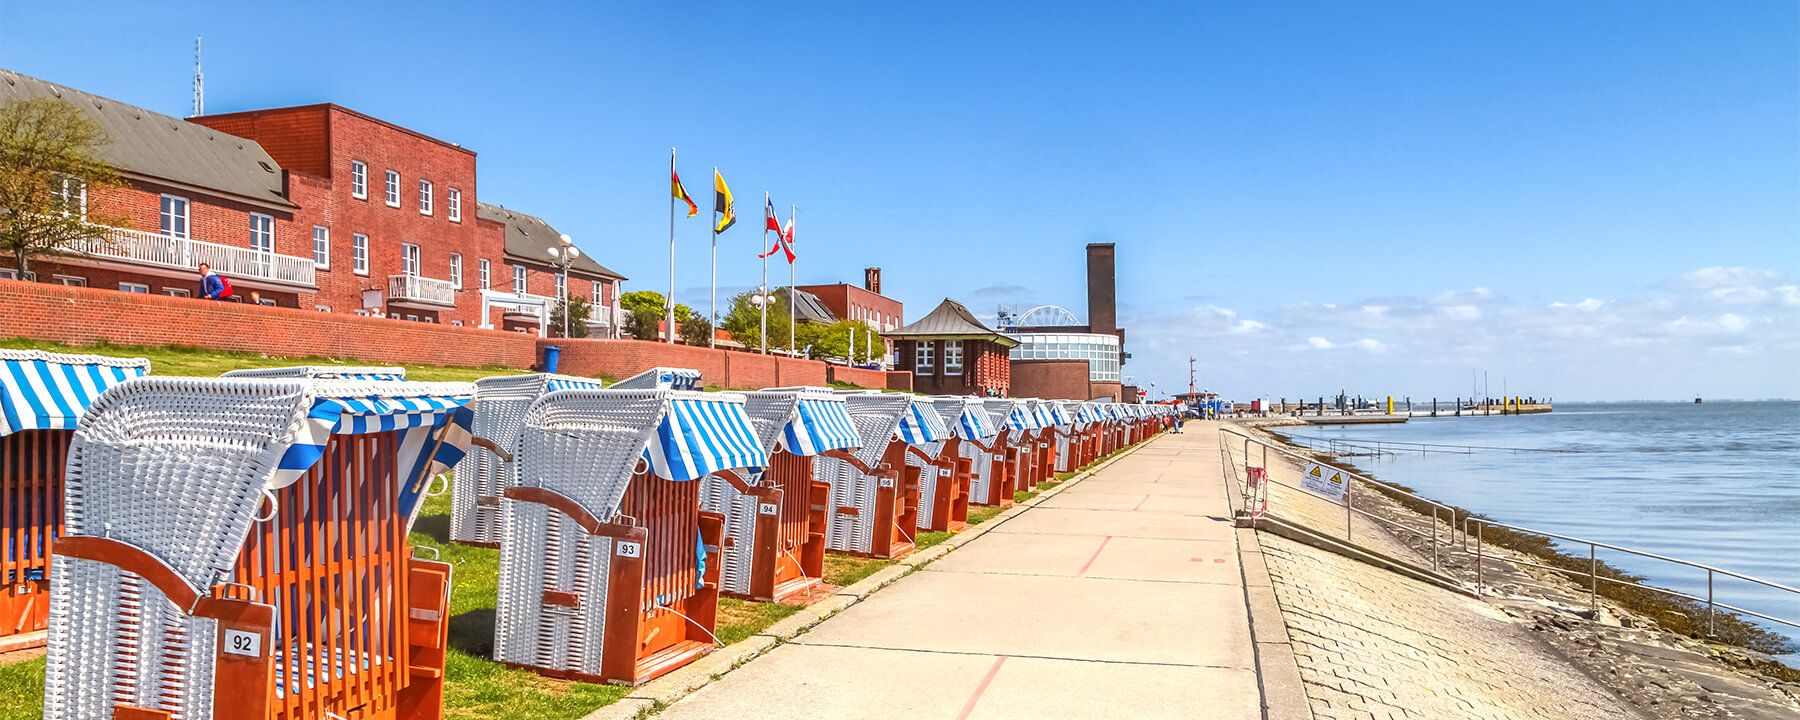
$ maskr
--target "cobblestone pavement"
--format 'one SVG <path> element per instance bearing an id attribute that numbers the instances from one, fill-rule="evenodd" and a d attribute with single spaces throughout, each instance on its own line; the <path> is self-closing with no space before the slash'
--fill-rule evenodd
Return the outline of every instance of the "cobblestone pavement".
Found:
<path id="1" fill-rule="evenodd" d="M 1265 533 L 1258 538 L 1288 627 L 1294 652 L 1315 715 L 1319 720 L 1458 719 L 1549 719 L 1642 717 L 1636 710 L 1540 644 L 1487 603 L 1377 569 L 1348 558 Z"/>

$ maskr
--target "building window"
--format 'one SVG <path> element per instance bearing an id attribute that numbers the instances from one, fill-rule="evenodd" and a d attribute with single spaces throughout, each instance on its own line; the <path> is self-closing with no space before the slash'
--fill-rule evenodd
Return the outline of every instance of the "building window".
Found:
<path id="1" fill-rule="evenodd" d="M 249 216 L 250 224 L 250 246 L 257 254 L 254 259 L 256 274 L 267 277 L 271 272 L 274 237 L 273 220 L 272 216 L 252 212 Z"/>
<path id="2" fill-rule="evenodd" d="M 526 270 L 524 266 L 518 265 L 513 265 L 513 289 L 515 293 L 525 293 L 527 288 L 526 279 Z"/>
<path id="3" fill-rule="evenodd" d="M 561 274 L 554 275 L 555 283 L 555 296 L 559 301 L 567 296 L 566 281 L 566 276 Z"/>
<path id="4" fill-rule="evenodd" d="M 189 237 L 189 203 L 187 199 L 181 197 L 169 195 L 162 195 L 160 214 L 161 233 L 167 236 L 185 239 Z"/>
<path id="5" fill-rule="evenodd" d="M 52 188 L 52 196 L 55 202 L 62 206 L 62 215 L 66 217 L 73 214 L 82 219 L 86 219 L 86 188 L 85 183 L 78 179 L 71 177 L 64 177 Z"/>
<path id="6" fill-rule="evenodd" d="M 923 374 L 931 374 L 933 370 L 934 360 L 933 345 L 928 341 L 919 341 L 916 346 L 915 363 L 915 372 Z"/>
<path id="7" fill-rule="evenodd" d="M 420 272 L 420 250 L 418 245 L 402 243 L 402 268 L 403 274 L 416 277 Z"/>
<path id="8" fill-rule="evenodd" d="M 191 297 L 191 291 L 184 288 L 179 288 L 165 287 L 161 289 L 165 295 L 173 297 L 180 297 L 184 298 Z"/>
<path id="9" fill-rule="evenodd" d="M 422 215 L 431 215 L 433 212 L 433 184 L 427 180 L 419 180 L 419 210 Z"/>
<path id="10" fill-rule="evenodd" d="M 461 253 L 452 253 L 450 256 L 450 280 L 454 288 L 460 290 L 463 285 L 463 265 Z"/>
<path id="11" fill-rule="evenodd" d="M 87 287 L 87 282 L 86 278 L 81 276 L 59 275 L 53 275 L 53 284 L 76 287 Z"/>
<path id="12" fill-rule="evenodd" d="M 401 188 L 400 190 L 401 177 L 399 172 L 392 170 L 387 170 L 385 187 L 386 197 L 386 204 L 392 207 L 399 207 L 401 199 Z"/>
<path id="13" fill-rule="evenodd" d="M 149 285 L 140 283 L 120 282 L 117 288 L 122 292 L 142 294 L 149 294 Z"/>
<path id="14" fill-rule="evenodd" d="M 461 320 L 452 320 L 451 324 L 456 327 L 463 327 L 465 323 Z"/>
<path id="15" fill-rule="evenodd" d="M 368 236 L 361 234 L 353 234 L 353 270 L 356 274 L 367 275 L 369 271 L 369 241 Z"/>
<path id="16" fill-rule="evenodd" d="M 479 265 L 479 289 L 486 290 L 491 288 L 491 275 L 490 260 L 483 258 L 478 261 Z"/>
<path id="17" fill-rule="evenodd" d="M 945 341 L 944 350 L 944 375 L 961 375 L 963 371 L 963 348 L 962 341 L 954 340 Z"/>
<path id="18" fill-rule="evenodd" d="M 598 307 L 603 305 L 603 283 L 600 281 L 592 281 L 592 287 L 591 302 L 593 306 Z"/>
<path id="19" fill-rule="evenodd" d="M 448 189 L 447 204 L 448 202 L 447 216 L 450 221 L 456 222 L 460 222 L 461 218 L 461 194 L 459 189 L 453 188 Z"/>
<path id="20" fill-rule="evenodd" d="M 0 268 L 0 278 L 11 280 L 21 280 L 20 276 L 16 268 Z M 35 282 L 37 277 L 36 271 L 26 272 L 24 279 L 26 281 Z"/>
<path id="21" fill-rule="evenodd" d="M 332 308 L 327 305 L 315 305 L 315 311 L 326 313 L 332 313 Z"/>
<path id="22" fill-rule="evenodd" d="M 313 226 L 313 258 L 316 268 L 325 269 L 329 267 L 329 229 L 322 226 Z"/>
<path id="23" fill-rule="evenodd" d="M 354 199 L 367 199 L 367 167 L 364 162 L 353 160 L 351 164 L 351 189 Z"/>

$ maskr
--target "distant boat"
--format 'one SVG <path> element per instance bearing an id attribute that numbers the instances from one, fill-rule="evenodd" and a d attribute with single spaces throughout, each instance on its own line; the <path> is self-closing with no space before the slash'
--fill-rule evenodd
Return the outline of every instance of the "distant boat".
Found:
<path id="1" fill-rule="evenodd" d="M 1700 397 L 1696 397 L 1694 401 L 1695 404 L 1702 404 L 1702 400 Z"/>

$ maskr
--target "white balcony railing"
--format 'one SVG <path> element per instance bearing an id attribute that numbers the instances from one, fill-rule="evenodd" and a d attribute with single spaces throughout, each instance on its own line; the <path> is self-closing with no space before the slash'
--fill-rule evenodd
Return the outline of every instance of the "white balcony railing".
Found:
<path id="1" fill-rule="evenodd" d="M 183 270 L 197 271 L 199 264 L 207 264 L 215 272 L 234 281 L 241 279 L 261 280 L 316 288 L 315 265 L 311 258 L 295 257 L 123 228 L 106 227 L 107 235 L 104 240 L 78 242 L 70 249 L 73 253 L 90 257 Z"/>
<path id="2" fill-rule="evenodd" d="M 402 274 L 389 276 L 388 302 L 406 301 L 455 307 L 455 287 L 450 281 L 427 278 L 414 275 Z"/>
<path id="3" fill-rule="evenodd" d="M 590 306 L 589 324 L 610 327 L 614 326 L 612 308 L 609 306 L 596 306 Z"/>

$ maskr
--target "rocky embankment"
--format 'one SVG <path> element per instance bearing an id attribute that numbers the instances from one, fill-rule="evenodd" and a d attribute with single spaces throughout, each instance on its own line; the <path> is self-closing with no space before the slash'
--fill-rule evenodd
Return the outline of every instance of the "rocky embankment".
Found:
<path id="1" fill-rule="evenodd" d="M 1315 718 L 1713 718 L 1800 719 L 1800 675 L 1759 653 L 1670 631 L 1649 617 L 1605 598 L 1592 602 L 1585 585 L 1518 561 L 1546 562 L 1489 544 L 1483 548 L 1482 593 L 1476 598 L 1476 556 L 1452 541 L 1450 523 L 1439 522 L 1434 554 L 1430 517 L 1415 513 L 1363 482 L 1353 492 L 1359 514 L 1348 517 L 1341 505 L 1275 485 L 1269 494 L 1268 516 L 1300 531 L 1278 535 L 1272 522 L 1260 527 L 1263 550 Z M 1277 480 L 1298 485 L 1299 465 L 1271 452 L 1269 464 Z M 1279 442 L 1272 434 L 1239 425 L 1242 430 L 1270 442 Z M 1242 445 L 1227 450 L 1241 463 Z M 1399 573 L 1382 565 L 1412 568 Z"/>

